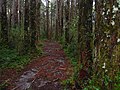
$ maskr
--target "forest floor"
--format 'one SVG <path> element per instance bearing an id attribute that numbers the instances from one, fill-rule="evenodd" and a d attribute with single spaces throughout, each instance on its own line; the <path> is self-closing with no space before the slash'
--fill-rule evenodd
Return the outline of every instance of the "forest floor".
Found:
<path id="1" fill-rule="evenodd" d="M 73 71 L 72 66 L 66 55 L 63 50 L 61 45 L 58 43 L 54 41 L 44 41 L 43 51 L 43 55 L 39 57 L 34 60 L 31 61 L 23 70 L 19 72 L 19 75 L 17 74 L 15 70 L 8 70 L 8 71 L 3 78 L 10 78 L 13 80 L 9 81 L 13 84 L 6 90 L 24 90 L 28 89 L 33 90 L 63 90 L 63 87 L 60 82 L 64 80 L 65 80 L 71 76 Z"/>

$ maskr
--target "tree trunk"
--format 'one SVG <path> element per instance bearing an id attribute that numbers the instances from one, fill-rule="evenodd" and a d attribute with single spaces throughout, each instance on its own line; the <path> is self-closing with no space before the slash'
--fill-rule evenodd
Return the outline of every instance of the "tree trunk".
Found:
<path id="1" fill-rule="evenodd" d="M 40 33 L 40 20 L 41 14 L 40 16 L 41 11 L 40 13 L 41 9 L 41 0 L 37 0 L 36 9 L 36 20 L 37 24 L 36 22 L 37 28 L 36 27 L 37 31 L 37 41 L 39 41 Z"/>
<path id="2" fill-rule="evenodd" d="M 13 0 L 12 11 L 12 24 L 15 28 L 18 24 L 18 0 Z"/>
<path id="3" fill-rule="evenodd" d="M 67 45 L 69 42 L 69 25 L 70 21 L 69 23 L 70 13 L 69 14 L 70 6 L 70 0 L 68 0 L 66 1 L 65 10 L 65 18 L 66 22 L 65 31 L 65 39 Z"/>
<path id="4" fill-rule="evenodd" d="M 24 47 L 25 53 L 27 53 L 30 47 L 30 42 L 29 29 L 29 1 L 27 0 L 25 0 L 25 8 L 24 21 Z"/>
<path id="5" fill-rule="evenodd" d="M 62 37 L 64 33 L 63 29 L 64 23 L 63 21 L 64 17 L 63 13 L 64 15 L 64 2 L 65 1 L 61 0 L 61 37 Z"/>
<path id="6" fill-rule="evenodd" d="M 46 32 L 47 39 L 49 39 L 49 32 L 50 34 L 49 29 L 49 0 L 47 0 L 46 3 L 47 7 L 46 5 L 46 17 L 47 21 L 46 19 L 47 24 L 46 29 L 47 29 Z"/>
<path id="7" fill-rule="evenodd" d="M 4 44 L 8 44 L 8 28 L 7 15 L 7 9 L 6 11 L 7 7 L 6 9 L 6 2 L 7 4 L 6 0 L 1 0 L 1 7 L 0 5 L 1 9 L 1 33 L 2 31 L 1 35 L 2 41 Z"/>
<path id="8" fill-rule="evenodd" d="M 36 38 L 37 40 L 36 33 L 37 33 L 36 28 L 36 0 L 30 0 L 30 26 L 31 36 L 30 40 L 31 38 L 31 45 L 30 43 L 32 50 L 34 48 L 35 51 L 36 47 Z"/>

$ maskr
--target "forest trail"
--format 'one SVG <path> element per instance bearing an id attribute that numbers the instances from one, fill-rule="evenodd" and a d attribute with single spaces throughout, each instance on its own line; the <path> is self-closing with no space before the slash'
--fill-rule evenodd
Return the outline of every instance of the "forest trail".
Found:
<path id="1" fill-rule="evenodd" d="M 15 81 L 15 87 L 11 90 L 24 90 L 28 89 L 33 90 L 63 90 L 61 85 L 60 82 L 61 81 L 66 79 L 70 76 L 70 72 L 72 72 L 71 66 L 69 61 L 64 52 L 60 44 L 56 42 L 52 41 L 46 41 L 45 40 L 43 49 L 44 55 L 41 57 L 39 57 L 35 60 L 34 60 L 28 65 L 26 70 L 25 70 L 23 74 L 21 74 L 19 78 Z"/>

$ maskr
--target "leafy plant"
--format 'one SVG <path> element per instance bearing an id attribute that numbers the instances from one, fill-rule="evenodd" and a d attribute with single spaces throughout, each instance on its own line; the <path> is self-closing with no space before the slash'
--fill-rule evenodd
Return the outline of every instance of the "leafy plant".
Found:
<path id="1" fill-rule="evenodd" d="M 19 68 L 23 68 L 23 66 L 27 64 L 30 60 L 30 56 L 28 55 L 24 55 L 20 56 L 15 49 L 11 49 L 4 47 L 0 47 L 0 68 L 17 68 L 15 69 Z"/>
<path id="2" fill-rule="evenodd" d="M 67 88 L 72 88 L 73 85 L 74 87 L 74 81 L 73 77 L 68 78 L 70 79 L 64 80 L 60 83 L 64 86 L 64 90 L 70 90 Z"/>
<path id="3" fill-rule="evenodd" d="M 116 81 L 115 86 L 115 90 L 119 90 L 120 88 L 120 73 L 119 71 L 115 78 Z"/>

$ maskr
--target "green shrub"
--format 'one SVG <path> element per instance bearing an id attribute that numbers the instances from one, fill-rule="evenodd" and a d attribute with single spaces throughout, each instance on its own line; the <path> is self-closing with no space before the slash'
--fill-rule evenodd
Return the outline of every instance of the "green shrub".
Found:
<path id="1" fill-rule="evenodd" d="M 115 90 L 120 90 L 120 73 L 119 71 L 115 78 L 116 83 L 115 84 Z"/>
<path id="2" fill-rule="evenodd" d="M 0 68 L 17 68 L 15 69 L 19 68 L 23 68 L 23 66 L 27 64 L 30 60 L 30 59 L 29 55 L 19 55 L 19 53 L 16 53 L 18 52 L 14 49 L 10 49 L 5 47 L 0 47 Z"/>

